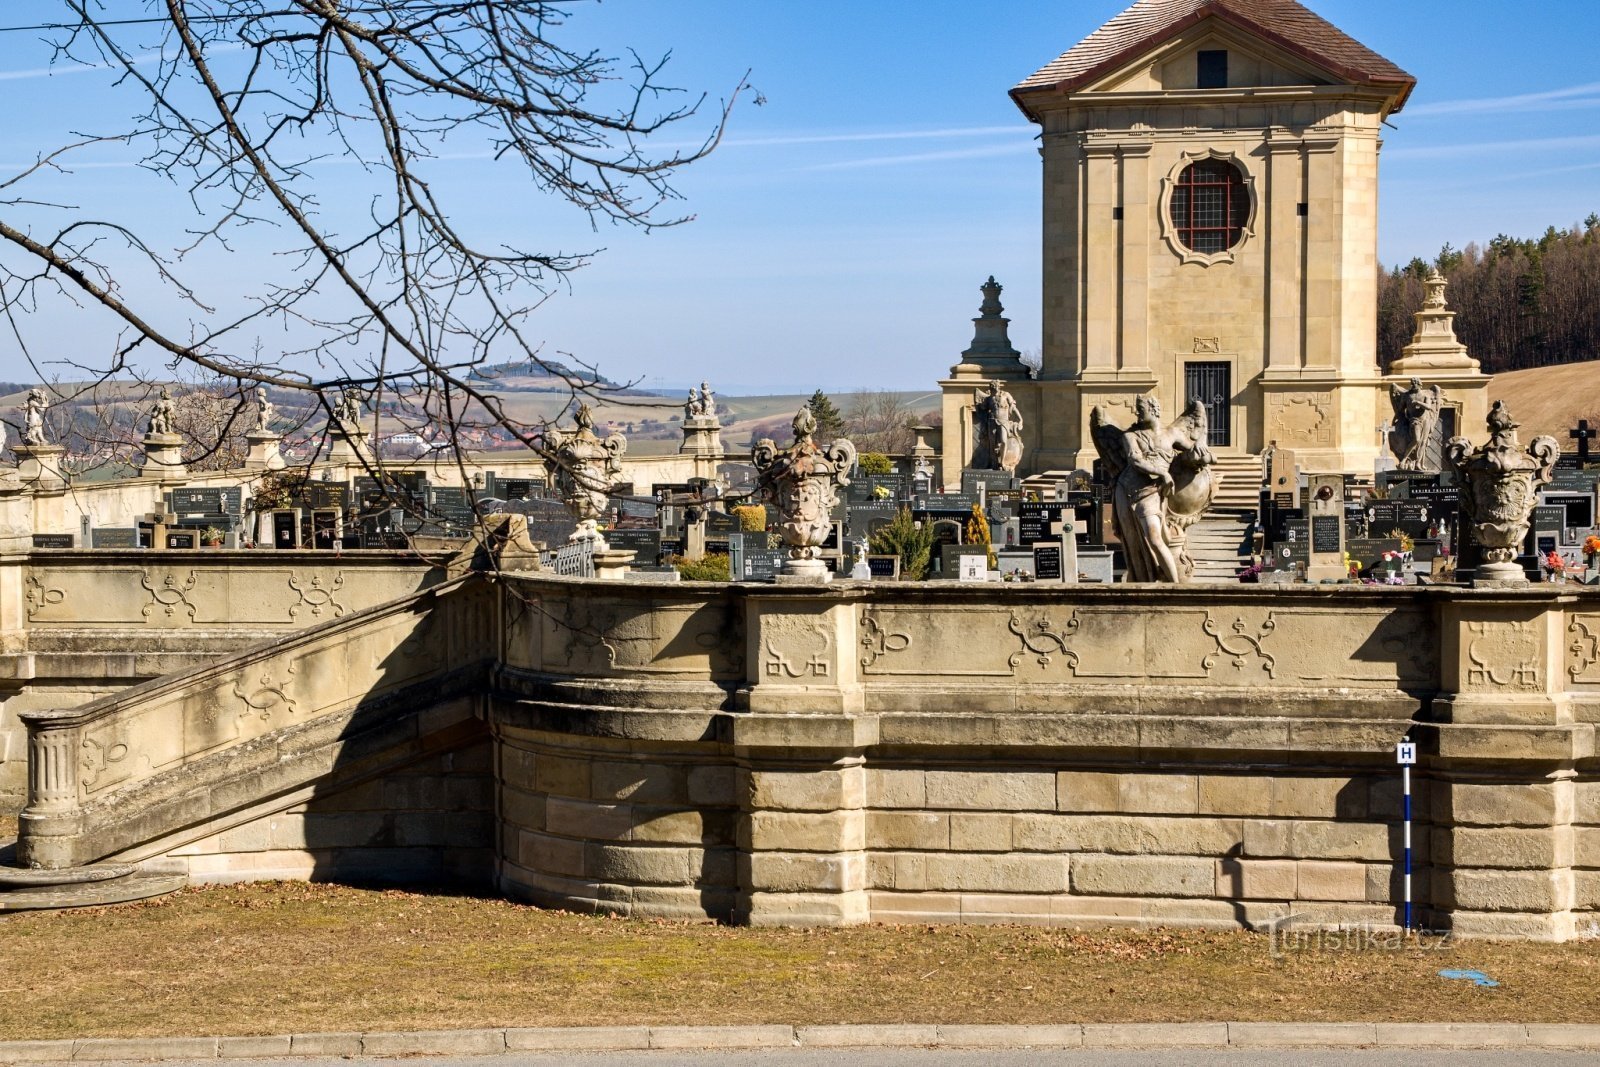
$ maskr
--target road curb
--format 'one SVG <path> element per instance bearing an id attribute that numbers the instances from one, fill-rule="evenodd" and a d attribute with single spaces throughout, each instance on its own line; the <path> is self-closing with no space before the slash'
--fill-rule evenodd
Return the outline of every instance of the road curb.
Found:
<path id="1" fill-rule="evenodd" d="M 1007 1049 L 1100 1047 L 1105 1048 L 1443 1048 L 1470 1049 L 1543 1048 L 1600 1049 L 1600 1025 L 1570 1024 L 1340 1023 L 1230 1023 L 1017 1025 L 931 1024 L 786 1026 L 782 1025 L 478 1029 L 447 1031 L 353 1032 L 221 1037 L 103 1038 L 0 1042 L 0 1064 L 185 1060 L 244 1057 L 279 1058 L 430 1055 L 489 1056 L 538 1051 L 626 1051 L 656 1049 L 850 1048 L 919 1047 Z"/>

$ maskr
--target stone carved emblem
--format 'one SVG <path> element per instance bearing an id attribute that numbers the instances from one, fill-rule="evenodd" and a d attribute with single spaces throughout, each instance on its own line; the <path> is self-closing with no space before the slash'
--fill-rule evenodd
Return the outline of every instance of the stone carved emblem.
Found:
<path id="1" fill-rule="evenodd" d="M 157 584 L 152 584 L 150 573 L 147 569 L 141 575 L 141 584 L 151 597 L 151 602 L 142 607 L 141 614 L 145 617 L 151 617 L 159 608 L 169 617 L 173 617 L 181 607 L 186 613 L 190 621 L 194 621 L 197 609 L 188 599 L 188 594 L 197 583 L 196 572 L 191 570 L 185 580 L 180 584 L 174 572 L 170 572 Z"/>
<path id="2" fill-rule="evenodd" d="M 1275 678 L 1276 658 L 1263 648 L 1264 641 L 1276 630 L 1275 613 L 1269 613 L 1252 635 L 1250 625 L 1241 617 L 1237 617 L 1229 628 L 1231 632 L 1224 634 L 1208 612 L 1201 629 L 1216 642 L 1216 651 L 1203 657 L 1202 664 L 1208 675 L 1221 659 L 1230 659 L 1235 670 L 1241 672 L 1253 660 L 1259 660 L 1268 677 Z"/>
<path id="3" fill-rule="evenodd" d="M 1467 651 L 1467 683 L 1480 686 L 1535 691 L 1541 689 L 1543 680 L 1540 664 L 1541 641 L 1533 623 L 1513 622 L 1506 624 L 1472 622 L 1467 624 L 1471 636 Z"/>
<path id="4" fill-rule="evenodd" d="M 270 721 L 274 708 L 283 707 L 290 716 L 296 712 L 296 703 L 286 692 L 287 680 L 281 683 L 274 682 L 269 674 L 263 674 L 258 688 L 247 694 L 236 679 L 233 686 L 233 695 L 245 705 L 238 713 L 241 719 L 255 714 L 263 721 Z M 286 674 L 291 676 L 296 672 L 292 662 L 286 669 Z"/>
<path id="5" fill-rule="evenodd" d="M 107 744 L 87 736 L 82 743 L 84 754 L 82 769 L 83 780 L 86 790 L 92 791 L 99 786 L 101 778 L 123 768 L 114 768 L 114 765 L 124 762 L 128 754 L 129 748 L 125 743 L 115 742 Z M 118 780 L 126 775 L 118 775 Z"/>
<path id="6" fill-rule="evenodd" d="M 1465 437 L 1452 438 L 1445 446 L 1446 459 L 1461 476 L 1460 506 L 1473 524 L 1473 532 L 1485 552 L 1486 564 L 1478 569 L 1477 580 L 1526 584 L 1526 574 L 1514 561 L 1527 535 L 1539 488 L 1550 483 L 1560 448 L 1551 436 L 1537 436 L 1524 452 L 1516 432 L 1518 426 L 1501 400 L 1495 401 L 1487 419 L 1491 439 L 1475 451 Z"/>
<path id="7" fill-rule="evenodd" d="M 911 647 L 913 640 L 910 634 L 897 632 L 887 632 L 882 629 L 876 617 L 870 613 L 863 613 L 860 617 L 862 632 L 861 643 L 865 653 L 860 661 L 863 668 L 871 667 L 879 658 L 889 654 L 904 651 Z"/>
<path id="8" fill-rule="evenodd" d="M 1573 615 L 1568 626 L 1568 632 L 1573 635 L 1567 650 L 1570 654 L 1568 672 L 1575 683 L 1600 683 L 1600 672 L 1591 671 L 1600 659 L 1600 615 Z"/>
<path id="9" fill-rule="evenodd" d="M 27 618 L 31 621 L 44 608 L 61 604 L 66 597 L 63 589 L 47 587 L 33 574 L 27 580 L 27 591 L 25 598 L 28 604 L 26 611 Z"/>
<path id="10" fill-rule="evenodd" d="M 831 649 L 832 639 L 828 630 L 801 616 L 789 617 L 768 616 L 761 619 L 763 659 L 763 674 L 772 679 L 831 678 L 831 660 L 828 654 Z"/>
<path id="11" fill-rule="evenodd" d="M 288 585 L 299 597 L 299 602 L 288 609 L 291 619 L 296 618 L 302 609 L 308 609 L 313 616 L 320 617 L 325 609 L 330 610 L 333 618 L 341 618 L 347 609 L 335 601 L 335 595 L 344 585 L 343 571 L 335 573 L 330 585 L 324 588 L 322 575 L 314 574 L 308 583 L 301 585 L 297 574 L 291 573 L 288 579 Z"/>
<path id="12" fill-rule="evenodd" d="M 1008 662 L 1013 671 L 1020 663 L 1031 655 L 1041 667 L 1049 667 L 1055 655 L 1063 655 L 1069 667 L 1075 671 L 1079 662 L 1079 656 L 1067 646 L 1067 639 L 1076 633 L 1081 623 L 1075 611 L 1072 616 L 1060 630 L 1056 629 L 1049 619 L 1038 619 L 1026 624 L 1017 613 L 1012 613 L 1008 621 L 1008 629 L 1020 640 L 1022 648 L 1009 657 Z"/>

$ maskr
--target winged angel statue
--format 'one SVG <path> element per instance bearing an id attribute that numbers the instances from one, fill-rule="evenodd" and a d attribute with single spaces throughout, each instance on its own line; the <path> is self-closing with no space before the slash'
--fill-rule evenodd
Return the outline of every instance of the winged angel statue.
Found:
<path id="1" fill-rule="evenodd" d="M 1200 518 L 1215 496 L 1221 475 L 1213 469 L 1214 457 L 1206 445 L 1208 430 L 1205 410 L 1198 400 L 1191 400 L 1181 417 L 1163 428 L 1160 407 L 1155 396 L 1140 397 L 1135 401 L 1136 424 L 1126 430 L 1108 424 L 1100 406 L 1091 411 L 1091 433 L 1097 449 L 1114 481 L 1114 528 L 1125 548 L 1128 581 L 1186 583 L 1193 577 L 1194 565 L 1186 550 L 1187 530 Z"/>

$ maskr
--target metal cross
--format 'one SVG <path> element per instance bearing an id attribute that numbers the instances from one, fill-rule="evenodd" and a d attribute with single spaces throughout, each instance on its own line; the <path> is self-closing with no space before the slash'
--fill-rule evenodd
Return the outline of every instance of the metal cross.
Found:
<path id="1" fill-rule="evenodd" d="M 1577 461 L 1580 469 L 1586 467 L 1591 458 L 1589 446 L 1590 440 L 1600 436 L 1600 430 L 1592 429 L 1586 419 L 1580 419 L 1576 428 L 1569 431 L 1569 437 L 1577 441 Z"/>

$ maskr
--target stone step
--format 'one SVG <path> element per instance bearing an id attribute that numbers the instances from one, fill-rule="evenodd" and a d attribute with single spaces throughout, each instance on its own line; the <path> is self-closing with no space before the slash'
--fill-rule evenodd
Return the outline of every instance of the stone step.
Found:
<path id="1" fill-rule="evenodd" d="M 188 882 L 187 874 L 155 871 L 136 871 L 131 874 L 100 880 L 37 885 L 0 891 L 0 914 L 10 912 L 100 906 L 137 901 L 170 894 L 183 888 Z"/>

